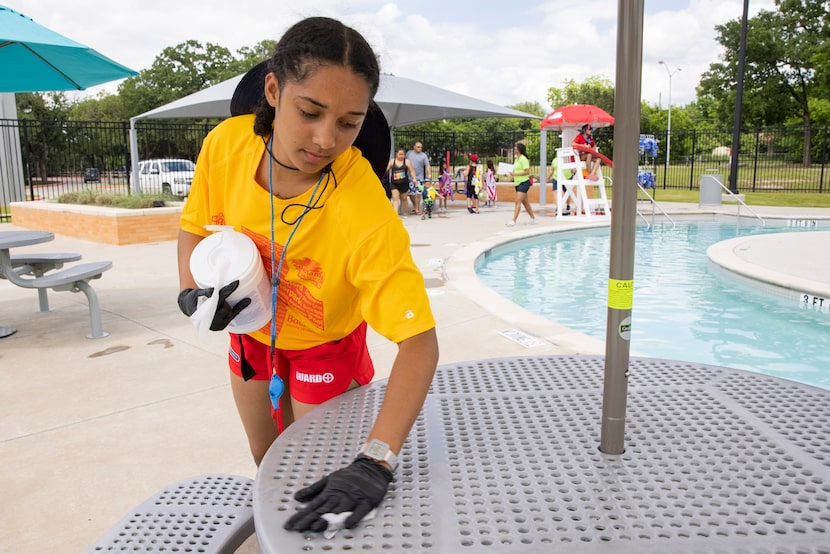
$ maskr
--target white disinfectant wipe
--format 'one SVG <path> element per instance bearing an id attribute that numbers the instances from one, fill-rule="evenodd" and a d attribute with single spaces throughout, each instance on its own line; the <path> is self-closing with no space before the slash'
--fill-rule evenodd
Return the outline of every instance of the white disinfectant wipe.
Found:
<path id="1" fill-rule="evenodd" d="M 200 335 L 204 337 L 215 314 L 218 301 L 218 291 L 224 286 L 239 279 L 239 287 L 226 299 L 231 306 L 245 298 L 251 298 L 251 304 L 240 312 L 228 326 L 227 330 L 234 333 L 245 334 L 259 329 L 271 320 L 271 286 L 260 255 L 252 239 L 241 233 L 234 231 L 232 227 L 218 226 L 207 226 L 206 229 L 218 231 L 201 240 L 191 254 L 190 263 L 190 270 L 200 289 L 213 287 L 215 291 L 212 297 L 201 304 L 191 318 Z"/>

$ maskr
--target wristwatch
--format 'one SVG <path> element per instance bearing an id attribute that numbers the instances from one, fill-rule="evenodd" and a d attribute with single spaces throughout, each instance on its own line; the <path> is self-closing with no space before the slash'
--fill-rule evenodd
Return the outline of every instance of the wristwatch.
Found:
<path id="1" fill-rule="evenodd" d="M 391 450 L 388 444 L 377 439 L 373 439 L 365 443 L 358 453 L 359 454 L 378 461 L 386 462 L 394 473 L 398 465 L 398 458 Z"/>

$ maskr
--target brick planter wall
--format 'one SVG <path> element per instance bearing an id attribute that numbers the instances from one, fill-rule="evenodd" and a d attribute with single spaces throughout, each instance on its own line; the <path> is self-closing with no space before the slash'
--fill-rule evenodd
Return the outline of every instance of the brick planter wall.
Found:
<path id="1" fill-rule="evenodd" d="M 46 231 L 96 242 L 120 245 L 176 240 L 178 235 L 181 206 L 143 209 L 128 209 L 55 203 L 47 201 L 15 202 L 10 204 L 13 224 L 23 228 Z M 499 205 L 512 204 L 515 200 L 515 189 L 512 183 L 497 183 L 497 200 Z M 527 196 L 532 203 L 539 203 L 539 185 L 536 181 Z M 453 207 L 463 208 L 466 204 L 464 193 L 455 193 Z M 555 198 L 549 187 L 545 198 L 548 204 L 553 204 Z"/>
<path id="2" fill-rule="evenodd" d="M 496 187 L 497 201 L 512 203 L 515 201 L 516 195 L 515 186 L 511 183 L 498 182 Z M 530 202 L 534 204 L 539 202 L 540 191 L 538 182 L 534 176 L 534 184 L 528 192 L 528 198 Z M 554 200 L 550 188 L 549 184 L 545 200 L 550 203 Z"/>
<path id="3" fill-rule="evenodd" d="M 128 209 L 81 205 L 64 204 L 43 201 L 11 203 L 12 222 L 15 226 L 35 230 L 49 231 L 54 233 L 97 242 L 119 245 L 175 240 L 178 235 L 181 206 L 143 209 Z"/>
<path id="4" fill-rule="evenodd" d="M 514 203 L 516 195 L 515 187 L 512 183 L 502 182 L 498 182 L 496 187 L 497 199 L 499 203 L 503 202 Z M 531 203 L 539 203 L 540 191 L 538 183 L 534 178 L 534 185 L 529 189 L 528 196 Z M 554 196 L 549 183 L 545 200 L 549 203 L 553 201 Z M 464 191 L 454 193 L 454 200 L 467 201 Z"/>

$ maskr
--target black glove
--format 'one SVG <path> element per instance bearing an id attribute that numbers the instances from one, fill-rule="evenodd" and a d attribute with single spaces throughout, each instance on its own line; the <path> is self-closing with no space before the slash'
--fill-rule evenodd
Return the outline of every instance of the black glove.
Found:
<path id="1" fill-rule="evenodd" d="M 232 320 L 245 308 L 251 304 L 251 298 L 246 298 L 242 299 L 232 307 L 226 300 L 239 286 L 239 280 L 236 280 L 221 288 L 219 292 L 218 305 L 213 319 L 210 326 L 210 331 L 219 331 L 225 329 Z M 213 295 L 214 287 L 204 289 L 196 289 L 190 288 L 180 291 L 178 298 L 178 304 L 182 312 L 189 317 L 193 315 L 198 307 L 200 297 L 210 298 Z"/>
<path id="2" fill-rule="evenodd" d="M 292 516 L 283 527 L 287 530 L 321 532 L 327 528 L 328 522 L 322 518 L 322 514 L 330 513 L 353 512 L 344 523 L 344 527 L 348 529 L 354 528 L 371 510 L 378 506 L 384 497 L 393 478 L 392 472 L 378 462 L 360 455 L 351 465 L 336 471 L 313 484 L 295 493 L 294 497 L 298 502 L 308 503 L 306 507 Z"/>

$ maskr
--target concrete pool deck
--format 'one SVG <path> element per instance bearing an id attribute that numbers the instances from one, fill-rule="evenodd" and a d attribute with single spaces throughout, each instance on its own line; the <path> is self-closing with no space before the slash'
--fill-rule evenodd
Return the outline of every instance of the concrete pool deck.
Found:
<path id="1" fill-rule="evenodd" d="M 777 233 L 773 235 L 763 236 L 741 237 L 720 242 L 707 249 L 708 258 L 721 267 L 737 275 L 761 282 L 776 288 L 784 294 L 789 290 L 795 295 L 807 295 L 816 301 L 830 298 L 830 257 L 826 255 L 830 242 L 830 231 L 821 231 L 815 230 L 805 237 L 803 233 Z M 829 306 L 822 304 L 817 306 L 826 310 Z"/>
<path id="2" fill-rule="evenodd" d="M 27 248 L 26 252 L 73 251 L 82 253 L 85 261 L 112 260 L 114 268 L 93 284 L 102 305 L 105 339 L 88 339 L 87 305 L 83 295 L 49 292 L 52 313 L 38 313 L 37 294 L 0 280 L 0 325 L 17 327 L 17 333 L 0 340 L 0 410 L 0 458 L 3 462 L 0 550 L 10 552 L 80 552 L 144 498 L 173 481 L 203 473 L 229 473 L 254 477 L 255 471 L 230 393 L 226 365 L 226 336 L 218 332 L 201 341 L 175 304 L 178 287 L 175 241 L 117 246 L 58 236 L 54 241 Z M 438 324 L 442 364 L 494 357 L 569 354 L 604 354 L 604 343 L 533 315 L 490 292 L 476 279 L 471 262 L 490 246 L 506 240 L 561 229 L 607 224 L 607 220 L 556 221 L 549 206 L 535 227 L 520 224 L 528 220 L 523 213 L 516 227 L 504 227 L 512 212 L 512 204 L 501 203 L 474 216 L 459 208 L 425 221 L 410 215 L 403 220 L 411 235 L 413 256 L 424 275 Z M 758 275 L 772 278 L 784 268 L 820 285 L 830 295 L 826 232 L 800 234 L 795 244 L 770 243 L 767 236 L 752 240 L 731 255 L 753 266 Z M 793 220 L 830 219 L 830 209 L 752 207 L 760 216 Z M 396 347 L 372 332 L 368 341 L 379 379 L 387 376 Z M 702 209 L 690 204 L 661 204 L 670 214 L 737 213 L 734 205 Z M 0 231 L 19 230 L 10 224 L 0 224 Z M 245 552 L 257 552 L 256 545 L 246 543 Z"/>

